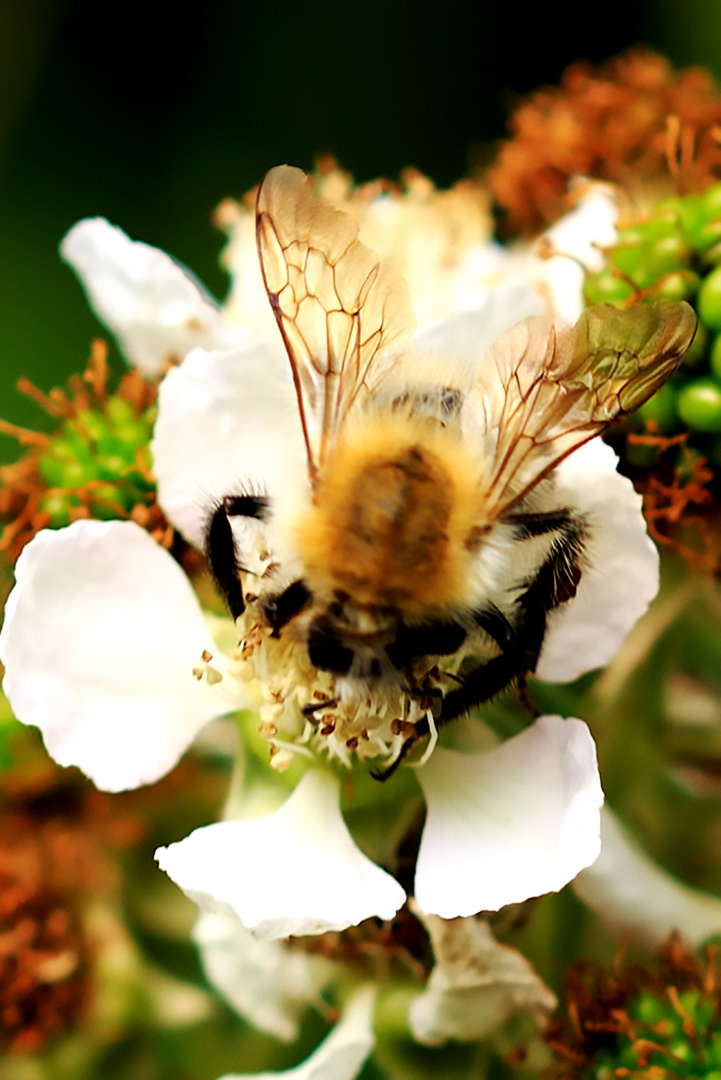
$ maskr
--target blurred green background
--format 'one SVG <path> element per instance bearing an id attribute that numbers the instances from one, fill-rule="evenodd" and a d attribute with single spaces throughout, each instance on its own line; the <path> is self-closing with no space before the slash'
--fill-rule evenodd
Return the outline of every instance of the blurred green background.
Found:
<path id="1" fill-rule="evenodd" d="M 41 422 L 37 408 L 13 392 L 20 372 L 47 389 L 83 366 L 91 337 L 100 331 L 71 272 L 59 261 L 56 245 L 79 217 L 102 214 L 134 236 L 164 248 L 192 268 L 220 298 L 227 284 L 216 260 L 223 240 L 210 224 L 210 214 L 222 197 L 242 195 L 272 165 L 284 160 L 310 169 L 318 152 L 330 151 L 360 180 L 397 175 L 405 165 L 415 165 L 443 185 L 465 174 L 470 154 L 492 153 L 493 141 L 504 135 L 506 111 L 516 95 L 557 79 L 567 63 L 582 56 L 598 62 L 640 40 L 667 54 L 678 65 L 705 63 L 721 78 L 721 5 L 715 0 L 610 0 L 593 11 L 565 2 L 541 5 L 521 18 L 516 5 L 500 0 L 446 0 L 441 6 L 376 0 L 350 7 L 324 0 L 309 4 L 208 0 L 187 13 L 163 0 L 0 0 L 0 416 L 19 422 Z M 12 441 L 0 435 L 0 457 L 14 455 Z"/>

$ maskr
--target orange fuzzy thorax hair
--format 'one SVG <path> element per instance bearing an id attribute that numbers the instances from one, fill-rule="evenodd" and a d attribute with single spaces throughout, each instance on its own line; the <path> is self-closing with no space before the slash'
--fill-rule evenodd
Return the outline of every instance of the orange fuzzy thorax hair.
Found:
<path id="1" fill-rule="evenodd" d="M 330 600 L 342 592 L 360 605 L 396 606 L 406 617 L 427 616 L 431 610 L 439 614 L 467 602 L 472 561 L 484 525 L 480 504 L 480 463 L 454 433 L 435 422 L 393 413 L 389 415 L 368 415 L 346 428 L 342 439 L 331 451 L 320 472 L 312 505 L 297 526 L 297 540 L 305 579 L 314 595 Z"/>

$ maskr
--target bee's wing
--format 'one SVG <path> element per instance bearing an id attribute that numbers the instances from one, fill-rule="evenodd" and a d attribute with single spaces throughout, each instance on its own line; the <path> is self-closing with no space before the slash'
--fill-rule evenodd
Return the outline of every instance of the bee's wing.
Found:
<path id="1" fill-rule="evenodd" d="M 587 309 L 573 329 L 564 328 L 543 317 L 526 318 L 492 346 L 483 359 L 479 377 L 465 404 L 466 426 L 485 443 L 487 474 L 483 503 L 491 521 L 506 511 L 570 453 L 603 431 L 612 421 L 640 407 L 676 369 L 692 341 L 698 320 L 692 308 L 686 303 L 659 301 L 619 310 L 605 304 Z"/>
<path id="2" fill-rule="evenodd" d="M 313 195 L 308 177 L 299 169 L 281 165 L 269 171 L 259 188 L 256 213 L 257 242 L 264 283 L 289 356 L 308 455 L 310 475 L 313 479 L 345 417 L 363 388 L 370 389 L 380 366 L 372 367 L 380 349 L 399 342 L 415 328 L 409 292 L 404 279 L 382 267 L 377 255 L 358 241 L 358 222 L 349 214 L 335 209 Z"/>

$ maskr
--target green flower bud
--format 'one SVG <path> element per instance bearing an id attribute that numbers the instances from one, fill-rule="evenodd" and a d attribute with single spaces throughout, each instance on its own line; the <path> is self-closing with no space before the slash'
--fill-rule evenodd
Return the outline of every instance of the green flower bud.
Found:
<path id="1" fill-rule="evenodd" d="M 693 297 L 699 287 L 700 279 L 699 275 L 691 269 L 681 269 L 673 272 L 665 273 L 656 283 L 653 288 L 653 295 L 674 301 L 689 300 Z"/>
<path id="2" fill-rule="evenodd" d="M 708 251 L 721 241 L 721 219 L 706 222 L 696 233 L 694 246 L 697 251 L 703 253 Z"/>
<path id="3" fill-rule="evenodd" d="M 721 218 L 721 184 L 716 184 L 706 190 L 700 198 L 700 202 L 707 220 L 712 220 L 717 218 Z"/>
<path id="4" fill-rule="evenodd" d="M 135 413 L 132 404 L 125 399 L 117 396 L 113 396 L 107 401 L 106 408 L 106 413 L 108 418 L 112 425 L 116 427 L 135 420 Z"/>
<path id="5" fill-rule="evenodd" d="M 677 400 L 678 412 L 683 422 L 692 429 L 701 432 L 716 434 L 721 434 L 721 384 L 709 377 L 703 377 L 690 382 L 679 391 Z"/>
<path id="6" fill-rule="evenodd" d="M 51 528 L 60 528 L 70 524 L 71 520 L 70 508 L 74 504 L 68 496 L 56 494 L 48 494 L 43 497 L 40 503 L 41 509 L 50 516 L 49 524 Z"/>
<path id="7" fill-rule="evenodd" d="M 641 427 L 649 426 L 654 427 L 662 433 L 667 434 L 676 429 L 678 422 L 678 416 L 676 404 L 676 393 L 669 383 L 666 383 L 647 401 L 633 414 Z"/>
<path id="8" fill-rule="evenodd" d="M 588 304 L 605 303 L 620 304 L 629 299 L 633 293 L 633 287 L 629 282 L 609 268 L 605 268 L 595 274 L 588 274 L 584 286 L 584 294 Z"/>
<path id="9" fill-rule="evenodd" d="M 715 331 L 721 330 L 721 267 L 717 267 L 702 282 L 698 292 L 697 309 L 701 321 L 709 328 Z"/>
<path id="10" fill-rule="evenodd" d="M 692 343 L 683 360 L 683 367 L 687 369 L 699 366 L 706 358 L 709 339 L 709 334 L 703 325 L 699 323 Z"/>
<path id="11" fill-rule="evenodd" d="M 683 239 L 678 234 L 672 234 L 657 241 L 648 251 L 645 259 L 639 271 L 644 280 L 640 280 L 637 274 L 636 279 L 643 288 L 649 285 L 665 274 L 688 265 L 691 255 L 691 250 Z"/>

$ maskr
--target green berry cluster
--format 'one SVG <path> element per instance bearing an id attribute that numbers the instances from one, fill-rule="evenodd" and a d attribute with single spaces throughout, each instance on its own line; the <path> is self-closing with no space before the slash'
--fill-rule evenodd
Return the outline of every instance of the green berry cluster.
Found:
<path id="1" fill-rule="evenodd" d="M 721 470 L 721 183 L 702 193 L 667 199 L 657 204 L 647 218 L 620 228 L 617 243 L 606 251 L 606 263 L 600 271 L 587 274 L 584 291 L 587 303 L 610 303 L 622 307 L 635 298 L 664 298 L 691 302 L 699 317 L 699 327 L 693 343 L 678 372 L 629 421 L 636 430 L 650 429 L 668 437 L 689 430 L 693 436 L 692 445 L 712 462 L 715 467 Z M 645 466 L 653 461 L 653 451 L 631 442 L 626 445 L 626 457 L 632 465 Z"/>
<path id="2" fill-rule="evenodd" d="M 146 503 L 154 487 L 150 474 L 150 442 L 156 407 L 149 407 L 138 414 L 130 401 L 114 394 L 95 409 L 84 409 L 65 420 L 38 459 L 40 474 L 48 489 L 41 499 L 41 509 L 50 515 L 50 526 L 56 528 L 66 525 L 77 516 L 77 509 L 82 506 L 96 519 L 110 519 L 129 514 L 135 505 Z"/>
<path id="3" fill-rule="evenodd" d="M 718 1015 L 716 1001 L 697 989 L 687 989 L 672 997 L 645 990 L 627 1007 L 628 1029 L 616 1034 L 614 1045 L 599 1052 L 583 1080 L 610 1080 L 619 1076 L 633 1077 L 652 1076 L 675 1078 L 702 1078 L 706 1080 L 721 1080 L 721 1020 Z"/>

